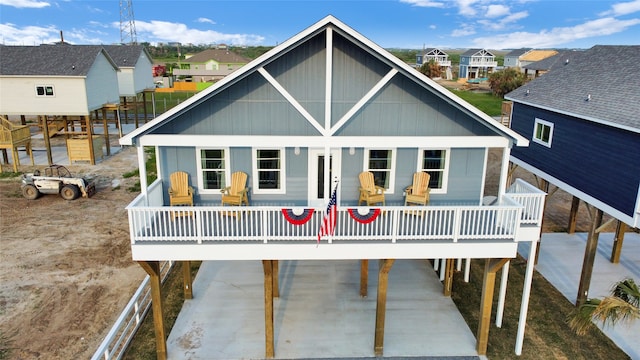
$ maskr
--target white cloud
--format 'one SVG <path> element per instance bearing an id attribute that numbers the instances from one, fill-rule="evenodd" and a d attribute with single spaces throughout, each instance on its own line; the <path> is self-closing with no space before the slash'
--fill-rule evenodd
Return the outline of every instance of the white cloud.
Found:
<path id="1" fill-rule="evenodd" d="M 431 24 L 433 25 L 429 25 L 429 29 L 435 30 L 437 27 L 435 24 Z"/>
<path id="2" fill-rule="evenodd" d="M 138 37 L 138 41 L 155 42 L 177 42 L 199 44 L 224 43 L 238 45 L 257 45 L 262 43 L 266 39 L 262 36 L 253 34 L 226 34 L 211 30 L 200 30 L 188 28 L 185 24 L 162 21 L 152 21 L 148 22 L 142 21 L 136 21 L 136 28 Z M 113 26 L 120 26 L 117 23 Z"/>
<path id="3" fill-rule="evenodd" d="M 39 45 L 45 43 L 52 43 L 60 40 L 59 30 L 52 25 L 44 27 L 38 26 L 28 26 L 21 28 L 16 27 L 14 24 L 8 23 L 0 24 L 0 34 L 2 34 L 2 40 L 4 45 Z"/>
<path id="4" fill-rule="evenodd" d="M 492 4 L 487 7 L 487 10 L 485 16 L 489 18 L 493 18 L 500 17 L 507 15 L 510 13 L 510 8 L 504 5 L 498 5 Z"/>
<path id="5" fill-rule="evenodd" d="M 410 4 L 414 6 L 421 7 L 436 7 L 441 8 L 445 6 L 444 2 L 439 1 L 423 0 L 400 0 L 401 3 L 405 3 Z"/>
<path id="6" fill-rule="evenodd" d="M 451 34 L 452 37 L 459 37 L 472 35 L 476 33 L 475 29 L 472 26 L 468 25 L 464 25 L 460 28 L 454 30 Z"/>
<path id="7" fill-rule="evenodd" d="M 210 19 L 202 17 L 201 17 L 197 19 L 196 22 L 203 23 L 209 23 L 215 25 L 216 23 L 216 22 Z"/>
<path id="8" fill-rule="evenodd" d="M 634 13 L 640 11 L 640 0 L 635 0 L 635 1 L 619 3 L 613 4 L 611 10 L 605 12 L 599 15 L 604 16 L 617 16 L 629 14 Z"/>
<path id="9" fill-rule="evenodd" d="M 485 28 L 490 29 L 495 31 L 502 30 L 508 25 L 517 21 L 524 18 L 528 17 L 528 12 L 523 11 L 517 13 L 511 14 L 499 20 L 479 20 L 478 23 L 482 24 Z"/>
<path id="10" fill-rule="evenodd" d="M 0 0 L 0 5 L 13 6 L 11 7 L 22 8 L 42 8 L 47 7 L 51 5 L 49 2 L 42 1 L 28 0 Z"/>
<path id="11" fill-rule="evenodd" d="M 472 6 L 479 0 L 455 0 L 456 3 L 458 7 L 459 14 L 470 17 L 476 15 L 477 13 L 476 9 Z"/>
<path id="12" fill-rule="evenodd" d="M 580 39 L 591 37 L 609 35 L 627 30 L 630 27 L 640 24 L 640 19 L 620 20 L 610 17 L 590 21 L 571 27 L 564 27 L 554 28 L 550 30 L 542 30 L 536 33 L 528 32 L 518 32 L 487 37 L 480 37 L 473 40 L 474 46 L 485 48 L 501 49 L 530 47 L 533 48 L 543 48 L 556 47 Z"/>

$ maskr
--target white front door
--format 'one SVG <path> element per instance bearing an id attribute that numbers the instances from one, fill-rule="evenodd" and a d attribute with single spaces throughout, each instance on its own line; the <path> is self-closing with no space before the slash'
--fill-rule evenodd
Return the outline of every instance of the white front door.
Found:
<path id="1" fill-rule="evenodd" d="M 330 193 L 335 185 L 335 180 L 340 180 L 341 158 L 341 149 L 331 149 L 329 176 L 332 184 L 330 190 L 325 184 L 325 156 L 324 149 L 309 149 L 308 168 L 308 207 L 320 207 L 325 205 L 325 192 L 329 191 L 326 197 L 329 198 Z"/>

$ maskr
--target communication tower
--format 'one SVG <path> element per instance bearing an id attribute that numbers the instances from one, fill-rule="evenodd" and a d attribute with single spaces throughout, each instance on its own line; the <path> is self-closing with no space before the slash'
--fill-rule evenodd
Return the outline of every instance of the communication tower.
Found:
<path id="1" fill-rule="evenodd" d="M 120 0 L 120 37 L 121 43 L 126 44 L 137 44 L 137 38 L 133 8 L 132 4 L 132 0 Z"/>

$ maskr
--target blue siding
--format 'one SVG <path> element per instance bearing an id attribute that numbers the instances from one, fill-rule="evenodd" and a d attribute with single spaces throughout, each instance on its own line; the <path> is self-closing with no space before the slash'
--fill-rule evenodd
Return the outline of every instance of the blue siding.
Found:
<path id="1" fill-rule="evenodd" d="M 524 105 L 515 102 L 512 117 L 511 127 L 526 138 L 532 139 L 535 117 L 554 123 L 551 149 L 531 141 L 529 148 L 516 147 L 512 149 L 512 155 L 521 160 L 628 215 L 633 217 L 640 180 L 640 134 L 614 128 L 593 122 Z"/>
<path id="2" fill-rule="evenodd" d="M 496 134 L 489 129 L 455 108 L 447 102 L 403 75 L 397 74 L 378 96 L 374 97 L 339 133 L 339 135 L 350 136 L 461 136 L 485 135 L 492 136 Z"/>

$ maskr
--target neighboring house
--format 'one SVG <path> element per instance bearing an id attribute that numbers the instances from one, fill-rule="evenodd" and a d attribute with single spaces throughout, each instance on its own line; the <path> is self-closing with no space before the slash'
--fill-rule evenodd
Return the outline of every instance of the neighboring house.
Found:
<path id="1" fill-rule="evenodd" d="M 108 133 L 103 134 L 104 140 L 92 134 L 92 126 L 86 126 L 91 120 L 94 113 L 102 112 L 102 118 L 106 128 L 106 111 L 116 111 L 119 103 L 118 68 L 114 61 L 102 46 L 83 45 L 56 44 L 35 46 L 0 46 L 0 108 L 0 114 L 12 116 L 37 116 L 44 135 L 49 138 L 50 131 L 66 131 L 68 153 L 70 162 L 78 160 L 87 161 L 94 165 L 96 157 L 102 157 L 102 146 L 104 141 L 107 151 L 110 155 Z M 51 150 L 47 147 L 49 163 L 52 163 Z M 76 121 L 82 123 L 79 127 L 74 125 Z"/>
<path id="2" fill-rule="evenodd" d="M 566 50 L 560 51 L 557 54 L 550 56 L 538 61 L 532 62 L 522 67 L 526 74 L 535 78 L 547 72 L 556 67 L 560 67 L 570 63 L 571 59 L 575 56 L 580 56 L 583 51 L 573 50 Z"/>
<path id="3" fill-rule="evenodd" d="M 153 79 L 153 63 L 150 55 L 143 45 L 105 45 L 104 47 L 107 52 L 112 58 L 118 67 L 118 78 L 119 92 L 121 97 L 134 97 L 146 90 L 153 90 L 155 86 Z"/>
<path id="4" fill-rule="evenodd" d="M 539 237 L 544 193 L 520 180 L 507 189 L 508 156 L 514 146 L 528 146 L 527 140 L 464 101 L 330 15 L 186 101 L 120 139 L 121 145 L 137 147 L 142 193 L 128 206 L 132 256 L 152 277 L 153 294 L 160 295 L 158 262 L 168 260 L 262 260 L 265 267 L 265 289 L 272 291 L 278 282 L 267 275 L 279 260 L 327 259 L 384 259 L 384 277 L 395 259 L 428 259 L 486 258 L 493 259 L 487 270 L 488 278 L 516 255 L 518 242 L 531 240 L 533 248 Z M 221 207 L 221 190 L 232 183 L 232 174 L 239 171 L 248 174 L 248 207 Z M 416 171 L 431 174 L 429 206 L 404 206 L 404 194 Z M 188 173 L 193 192 L 193 207 L 169 206 L 170 175 L 179 171 Z M 379 206 L 359 206 L 359 173 L 372 172 L 378 185 L 383 188 L 386 205 L 381 212 Z M 484 193 L 489 148 L 503 151 L 499 188 L 496 193 Z M 487 280 L 478 335 L 478 353 L 485 354 L 492 294 L 491 280 Z M 158 179 L 151 184 L 146 184 L 145 150 L 148 146 L 156 149 Z M 335 227 L 323 233 L 320 229 L 327 207 L 335 192 Z M 265 321 L 266 357 L 273 357 L 273 322 Z M 375 353 L 381 356 L 384 332 L 376 331 Z M 379 298 L 377 316 L 383 322 L 385 299 Z M 158 353 L 167 347 L 164 334 L 158 334 Z M 265 313 L 272 312 L 272 298 L 265 294 Z M 445 283 L 450 282 L 453 267 L 448 267 Z M 156 317 L 156 329 L 163 328 L 161 317 Z M 379 282 L 380 292 L 386 294 L 385 282 Z"/>
<path id="5" fill-rule="evenodd" d="M 143 116 L 143 121 L 156 116 L 149 113 L 147 105 L 148 101 L 155 103 L 155 87 L 153 76 L 153 63 L 150 55 L 144 46 L 140 45 L 103 45 L 118 67 L 118 81 L 120 97 L 120 110 L 123 111 L 124 119 L 128 119 L 129 111 L 133 112 L 134 119 L 137 128 L 139 117 Z M 150 95 L 151 99 L 147 99 L 147 95 Z M 143 111 L 138 111 L 141 107 Z M 142 94 L 141 98 L 137 95 Z"/>
<path id="6" fill-rule="evenodd" d="M 520 60 L 522 56 L 531 51 L 531 49 L 527 48 L 523 48 L 521 49 L 515 49 L 504 55 L 504 62 L 503 66 L 506 68 L 514 67 L 521 68 L 522 66 L 521 62 Z"/>
<path id="7" fill-rule="evenodd" d="M 23 46 L 0 46 L 0 94 L 0 114 L 13 115 L 89 115 L 92 111 L 100 109 L 106 104 L 117 104 L 119 100 L 119 92 L 117 72 L 119 68 L 102 46 L 57 44 L 57 45 Z"/>
<path id="8" fill-rule="evenodd" d="M 426 48 L 422 53 L 416 56 L 416 66 L 419 67 L 430 62 L 430 61 L 434 61 L 441 67 L 443 75 L 445 73 L 445 78 L 449 80 L 452 78 L 451 67 L 451 62 L 448 54 L 441 50 L 436 48 Z"/>
<path id="9" fill-rule="evenodd" d="M 199 82 L 216 81 L 228 75 L 241 67 L 251 61 L 251 60 L 237 54 L 232 51 L 225 48 L 220 48 L 216 49 L 209 49 L 186 58 L 180 65 L 180 69 L 174 69 L 173 74 L 177 76 L 184 76 L 191 77 L 192 81 Z"/>
<path id="10" fill-rule="evenodd" d="M 480 78 L 485 78 L 497 68 L 498 64 L 493 53 L 485 49 L 470 49 L 460 55 L 459 74 L 459 78 L 473 79 Z"/>
<path id="11" fill-rule="evenodd" d="M 575 218 L 580 200 L 598 209 L 592 217 L 593 226 L 585 254 L 585 265 L 578 292 L 578 303 L 587 298 L 591 269 L 597 238 L 598 219 L 605 212 L 620 221 L 611 260 L 615 262 L 619 256 L 625 224 L 633 228 L 640 227 L 640 87 L 640 46 L 595 46 L 585 51 L 561 53 L 548 73 L 507 94 L 504 98 L 513 102 L 511 128 L 532 142 L 528 148 L 514 148 L 511 154 L 512 162 L 574 196 L 568 232 L 575 230 Z"/>

